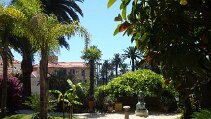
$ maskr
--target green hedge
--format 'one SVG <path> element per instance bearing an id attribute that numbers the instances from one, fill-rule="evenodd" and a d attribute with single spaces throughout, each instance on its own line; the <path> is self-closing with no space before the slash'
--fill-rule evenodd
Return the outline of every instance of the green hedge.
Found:
<path id="1" fill-rule="evenodd" d="M 156 95 L 161 93 L 164 80 L 162 76 L 153 72 L 150 70 L 138 70 L 134 72 L 129 72 L 121 76 L 114 78 L 111 82 L 110 81 L 106 87 L 106 90 L 108 90 L 109 94 L 113 94 L 116 97 L 136 95 L 140 90 L 144 92 L 145 96 L 156 96 Z"/>
<path id="2" fill-rule="evenodd" d="M 138 92 L 140 91 L 144 92 L 145 96 L 148 97 L 156 97 L 158 100 L 157 104 L 164 104 L 168 106 L 174 104 L 175 107 L 176 101 L 175 99 L 176 93 L 174 89 L 171 84 L 167 85 L 164 84 L 165 81 L 162 75 L 157 74 L 150 70 L 145 69 L 143 70 L 138 70 L 134 72 L 130 72 L 126 73 L 121 76 L 115 78 L 110 82 L 106 85 L 98 87 L 96 90 L 95 97 L 97 102 L 102 103 L 104 98 L 107 96 L 112 96 L 116 98 L 117 99 L 123 97 L 137 97 Z M 165 103 L 161 102 L 164 101 L 165 101 Z"/>

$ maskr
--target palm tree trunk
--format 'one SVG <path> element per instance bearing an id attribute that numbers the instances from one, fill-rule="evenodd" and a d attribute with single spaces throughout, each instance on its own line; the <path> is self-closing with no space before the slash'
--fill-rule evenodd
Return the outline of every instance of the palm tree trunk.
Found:
<path id="1" fill-rule="evenodd" d="M 135 71 L 135 60 L 134 59 L 130 59 L 132 60 L 132 71 Z"/>
<path id="2" fill-rule="evenodd" d="M 184 113 L 184 119 L 190 119 L 191 118 L 192 110 L 190 99 L 188 96 L 185 100 L 184 105 L 185 106 Z"/>
<path id="3" fill-rule="evenodd" d="M 118 65 L 116 65 L 115 68 L 116 78 L 118 75 Z"/>
<path id="4" fill-rule="evenodd" d="M 70 108 L 70 112 L 69 119 L 72 119 L 73 115 L 73 105 L 71 105 Z"/>
<path id="5" fill-rule="evenodd" d="M 90 60 L 89 64 L 90 62 L 90 83 L 89 92 L 90 98 L 92 98 L 93 100 L 94 96 L 94 69 L 95 71 L 94 66 L 94 61 L 92 60 Z"/>
<path id="6" fill-rule="evenodd" d="M 65 119 L 65 108 L 64 101 L 63 102 L 62 100 L 62 104 L 63 114 L 63 119 Z M 63 100 L 64 100 L 64 96 L 63 95 Z"/>
<path id="7" fill-rule="evenodd" d="M 3 63 L 3 75 L 2 90 L 1 105 L 1 118 L 5 117 L 6 115 L 6 110 L 7 96 L 7 84 L 8 76 L 7 72 L 8 66 L 8 60 L 7 53 L 8 49 L 7 45 L 3 47 L 2 59 Z"/>
<path id="8" fill-rule="evenodd" d="M 106 82 L 105 82 L 107 86 L 108 80 L 108 70 L 106 66 Z"/>
<path id="9" fill-rule="evenodd" d="M 42 49 L 41 50 L 41 54 L 40 69 L 40 108 L 41 106 L 40 115 L 40 119 L 47 119 L 47 111 L 48 97 L 47 99 L 48 95 L 48 82 L 47 73 L 48 69 L 47 71 L 48 67 L 48 53 L 46 49 L 48 48 L 44 48 Z"/>
<path id="10" fill-rule="evenodd" d="M 206 84 L 202 84 L 200 88 L 201 88 L 201 94 L 200 98 L 201 102 L 199 103 L 201 103 L 201 107 L 203 108 L 207 108 L 207 109 L 211 108 L 211 100 L 210 102 L 211 98 L 211 92 L 210 94 L 211 88 L 211 81 L 207 81 L 209 82 Z"/>
<path id="11" fill-rule="evenodd" d="M 23 83 L 23 93 L 25 96 L 26 97 L 32 96 L 31 95 L 31 74 L 33 70 L 32 62 L 33 58 L 33 55 L 30 53 L 23 53 L 23 59 L 21 64 Z"/>

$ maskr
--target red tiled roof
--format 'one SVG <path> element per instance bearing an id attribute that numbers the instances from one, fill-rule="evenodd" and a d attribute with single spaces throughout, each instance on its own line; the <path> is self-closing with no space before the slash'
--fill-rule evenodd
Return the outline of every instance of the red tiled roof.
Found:
<path id="1" fill-rule="evenodd" d="M 14 64 L 21 64 L 21 62 L 17 60 L 14 59 L 12 62 Z M 3 62 L 0 58 L 0 64 L 4 63 Z"/>
<path id="2" fill-rule="evenodd" d="M 82 62 L 60 62 L 56 63 L 48 63 L 48 67 L 59 68 L 84 68 L 88 67 L 86 63 Z M 35 66 L 34 64 L 34 67 L 38 67 L 37 63 Z"/>

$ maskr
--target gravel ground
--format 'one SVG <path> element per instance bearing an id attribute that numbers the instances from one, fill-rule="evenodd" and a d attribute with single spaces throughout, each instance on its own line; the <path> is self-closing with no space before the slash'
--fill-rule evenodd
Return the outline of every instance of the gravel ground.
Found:
<path id="1" fill-rule="evenodd" d="M 124 113 L 82 113 L 78 114 L 73 114 L 74 117 L 78 117 L 84 119 L 124 119 L 125 116 Z M 136 116 L 134 113 L 135 112 L 130 112 L 129 115 L 129 119 L 180 119 L 178 118 L 182 115 L 181 114 L 175 113 L 163 113 L 153 112 L 149 112 L 149 116 L 147 118 L 143 117 Z M 33 111 L 29 110 L 20 110 L 16 112 L 18 113 L 29 114 L 33 113 Z M 58 112 L 53 112 L 55 113 L 50 113 L 50 115 L 58 116 L 62 116 L 62 113 Z M 66 116 L 68 116 L 68 113 L 65 113 Z"/>
<path id="2" fill-rule="evenodd" d="M 97 113 L 99 114 L 95 113 L 84 113 L 82 114 L 74 114 L 75 117 L 77 117 L 85 119 L 124 119 L 125 116 L 124 113 L 109 113 L 103 114 Z M 182 115 L 173 113 L 172 114 L 168 114 L 154 113 L 150 113 L 148 117 L 147 118 L 143 117 L 136 116 L 134 113 L 130 113 L 129 115 L 129 119 L 180 119 L 178 118 Z"/>

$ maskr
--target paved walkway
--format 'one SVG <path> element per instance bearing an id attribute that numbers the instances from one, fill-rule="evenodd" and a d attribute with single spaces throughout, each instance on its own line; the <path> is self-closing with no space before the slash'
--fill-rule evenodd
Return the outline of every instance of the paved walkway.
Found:
<path id="1" fill-rule="evenodd" d="M 78 117 L 82 119 L 124 119 L 125 116 L 124 113 L 82 113 L 78 114 L 73 114 L 74 117 Z M 136 116 L 134 113 L 135 112 L 130 112 L 129 117 L 129 119 L 180 119 L 178 118 L 182 115 L 175 113 L 163 113 L 153 112 L 149 112 L 149 116 L 147 118 L 143 117 Z M 30 110 L 29 110 L 20 110 L 16 112 L 19 113 L 30 114 L 34 112 Z M 62 116 L 62 113 L 60 112 L 55 112 L 50 114 L 51 115 L 58 116 Z M 68 116 L 68 113 L 65 113 L 66 116 Z"/>
<path id="2" fill-rule="evenodd" d="M 124 119 L 124 113 L 109 113 L 103 114 L 97 113 L 99 114 L 95 113 L 84 113 L 80 114 L 74 114 L 75 117 L 78 117 L 84 119 Z M 147 118 L 143 117 L 136 116 L 134 113 L 130 113 L 129 118 L 130 119 L 180 119 L 178 118 L 182 115 L 173 113 L 172 114 L 168 114 L 154 113 L 150 113 L 148 117 Z"/>

